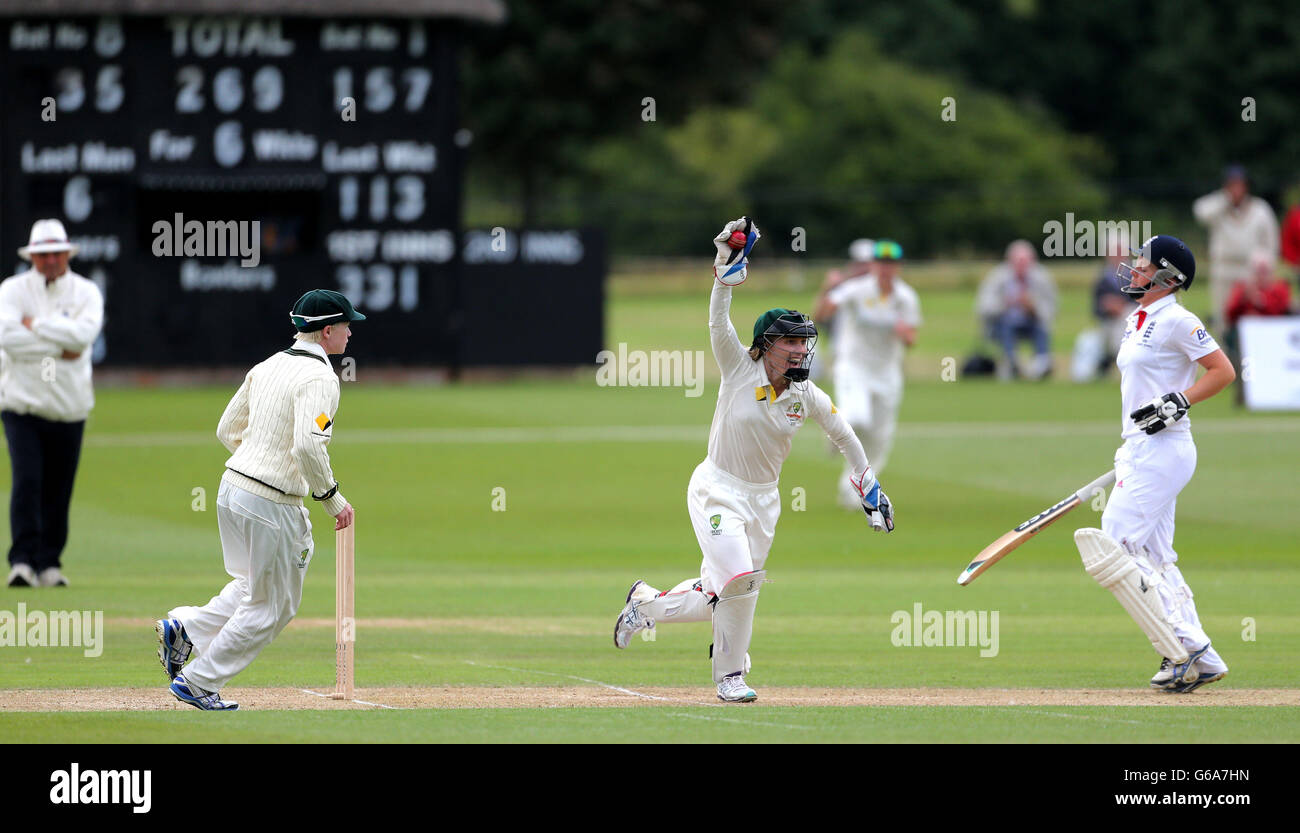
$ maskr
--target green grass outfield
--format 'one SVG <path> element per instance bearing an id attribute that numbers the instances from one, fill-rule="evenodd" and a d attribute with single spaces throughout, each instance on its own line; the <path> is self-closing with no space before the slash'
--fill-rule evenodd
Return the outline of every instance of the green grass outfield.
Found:
<path id="1" fill-rule="evenodd" d="M 0 589 L 0 608 L 102 610 L 108 625 L 103 655 L 92 659 L 76 648 L 0 648 L 0 735 L 14 741 L 61 742 L 166 740 L 207 741 L 1111 741 L 1296 742 L 1300 737 L 1298 706 L 1215 706 L 1243 689 L 1300 689 L 1300 610 L 1296 606 L 1295 466 L 1300 417 L 1233 411 L 1227 395 L 1192 410 L 1199 471 L 1179 499 L 1177 549 L 1207 629 L 1232 669 L 1227 679 L 1158 712 L 1143 706 L 855 706 L 833 707 L 660 705 L 548 708 L 256 711 L 219 715 L 169 710 L 150 622 L 178 603 L 202 603 L 224 583 L 214 503 L 225 454 L 212 433 L 232 387 L 171 390 L 101 389 L 84 448 L 64 566 L 74 585 L 61 591 Z M 353 339 L 358 381 L 344 384 L 331 453 L 344 492 L 357 509 L 358 686 L 366 689 L 475 686 L 485 693 L 538 687 L 690 687 L 709 694 L 708 625 L 662 626 L 656 639 L 616 652 L 609 636 L 629 583 L 640 577 L 663 589 L 697 573 L 700 556 L 685 513 L 685 484 L 704 452 L 717 382 L 695 399 L 674 388 L 597 387 L 590 369 L 559 380 L 435 387 L 387 387 L 367 384 L 364 329 Z M 797 686 L 840 689 L 1143 689 L 1158 660 L 1120 606 L 1082 571 L 1069 531 L 1100 522 L 1091 507 L 1081 508 L 964 589 L 954 581 L 971 556 L 1004 531 L 1109 468 L 1120 426 L 1117 383 L 1016 385 L 940 380 L 940 361 L 970 345 L 969 292 L 925 296 L 927 324 L 913 359 L 895 452 L 882 479 L 897 508 L 898 531 L 873 535 L 862 517 L 835 507 L 833 479 L 840 468 L 813 424 L 800 433 L 782 477 L 783 512 L 756 621 L 751 682 L 761 695 Z M 231 693 L 270 687 L 324 689 L 332 685 L 333 547 L 327 518 L 314 507 L 317 549 L 297 621 L 231 686 Z M 613 298 L 607 342 L 637 349 L 706 349 L 707 282 L 699 293 Z M 996 656 L 981 657 L 978 647 L 895 647 L 891 615 L 920 603 L 924 610 L 997 611 L 1000 624 Z M 21 712 L 6 710 L 22 689 L 136 688 L 143 711 Z M 742 328 L 767 306 L 799 302 L 776 290 L 740 288 L 734 319 Z M 206 489 L 205 511 L 195 511 L 195 489 Z M 495 489 L 504 489 L 505 511 L 493 511 Z M 1078 291 L 1063 294 L 1063 305 L 1084 301 Z"/>

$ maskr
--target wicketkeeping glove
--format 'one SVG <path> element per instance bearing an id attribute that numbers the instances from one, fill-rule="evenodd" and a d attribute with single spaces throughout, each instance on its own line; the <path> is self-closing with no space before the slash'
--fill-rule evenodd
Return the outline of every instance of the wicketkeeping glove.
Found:
<path id="1" fill-rule="evenodd" d="M 892 532 L 894 527 L 892 503 L 882 490 L 869 466 L 862 474 L 851 477 L 850 482 L 861 497 L 862 505 L 874 531 Z"/>
<path id="2" fill-rule="evenodd" d="M 735 286 L 743 283 L 747 276 L 747 257 L 761 235 L 758 229 L 747 216 L 726 223 L 723 229 L 714 239 L 717 254 L 715 258 L 715 278 L 721 283 L 728 286 Z"/>
<path id="3" fill-rule="evenodd" d="M 1181 392 L 1172 392 L 1153 399 L 1133 412 L 1129 415 L 1146 434 L 1151 435 L 1163 430 L 1186 415 L 1191 404 Z"/>

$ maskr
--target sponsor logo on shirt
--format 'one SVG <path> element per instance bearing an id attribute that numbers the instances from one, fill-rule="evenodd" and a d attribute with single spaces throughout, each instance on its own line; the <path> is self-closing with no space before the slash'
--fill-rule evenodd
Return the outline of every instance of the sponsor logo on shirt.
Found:
<path id="1" fill-rule="evenodd" d="M 1193 335 L 1197 340 L 1198 344 L 1203 344 L 1209 340 L 1209 335 L 1203 327 L 1198 327 L 1193 330 Z"/>

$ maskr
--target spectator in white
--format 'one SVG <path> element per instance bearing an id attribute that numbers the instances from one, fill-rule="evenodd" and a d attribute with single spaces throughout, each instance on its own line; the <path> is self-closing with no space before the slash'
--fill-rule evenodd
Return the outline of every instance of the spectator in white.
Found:
<path id="1" fill-rule="evenodd" d="M 1071 377 L 1077 382 L 1085 382 L 1104 377 L 1115 361 L 1126 326 L 1126 318 L 1138 308 L 1129 296 L 1122 292 L 1117 274 L 1118 267 L 1128 259 L 1130 243 L 1127 234 L 1121 231 L 1111 234 L 1103 245 L 1103 262 L 1093 288 L 1093 314 L 1098 326 L 1080 333 L 1076 340 Z"/>
<path id="2" fill-rule="evenodd" d="M 899 277 L 903 255 L 902 246 L 891 240 L 877 240 L 874 246 L 874 271 L 859 278 L 842 282 L 825 296 L 820 308 L 835 315 L 837 337 L 833 376 L 837 407 L 860 439 L 877 473 L 883 471 L 892 447 L 903 390 L 903 358 L 905 349 L 914 344 L 922 318 L 918 294 Z M 854 471 L 847 465 L 839 484 L 839 501 L 847 508 L 858 509 L 861 500 L 849 482 Z"/>
<path id="3" fill-rule="evenodd" d="M 1279 229 L 1276 215 L 1266 201 L 1250 194 L 1246 169 L 1239 165 L 1232 165 L 1225 169 L 1222 188 L 1195 200 L 1193 210 L 1196 220 L 1207 227 L 1209 234 L 1209 286 L 1214 327 L 1222 330 L 1226 323 L 1226 308 L 1234 283 L 1250 278 L 1252 255 L 1261 251 L 1273 257 L 1277 256 L 1279 249 Z"/>
<path id="4" fill-rule="evenodd" d="M 69 508 L 85 424 L 94 403 L 90 349 L 99 334 L 103 320 L 103 298 L 96 284 L 67 268 L 78 247 L 70 243 L 64 226 L 58 219 L 44 219 L 33 224 L 28 245 L 17 250 L 20 257 L 31 262 L 33 268 L 0 282 L 0 407 L 12 468 L 10 507 L 11 537 L 9 587 L 68 585 L 61 571 L 61 555 L 67 541 Z"/>
<path id="5" fill-rule="evenodd" d="M 990 336 L 1001 345 L 1004 355 L 998 366 L 998 378 L 1009 379 L 1018 374 L 1033 379 L 1043 379 L 1051 372 L 1050 327 L 1054 318 L 1057 300 L 1055 285 L 1046 270 L 1038 264 L 1035 248 L 1027 240 L 1016 240 L 1008 246 L 1004 260 L 987 275 L 979 287 L 976 304 L 977 312 Z M 1016 348 L 1019 340 L 1030 340 L 1033 345 L 1035 357 L 1028 369 L 1021 369 L 1016 358 Z"/>

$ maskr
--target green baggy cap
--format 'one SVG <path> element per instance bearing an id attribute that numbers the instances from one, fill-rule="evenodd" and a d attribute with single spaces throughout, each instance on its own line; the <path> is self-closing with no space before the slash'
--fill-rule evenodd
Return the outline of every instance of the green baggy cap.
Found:
<path id="1" fill-rule="evenodd" d="M 366 316 L 356 310 L 346 296 L 336 291 L 323 289 L 315 289 L 309 291 L 300 297 L 291 311 L 291 322 L 299 332 L 311 332 L 323 329 L 326 326 L 347 322 L 365 320 Z"/>
<path id="2" fill-rule="evenodd" d="M 756 321 L 754 327 L 754 340 L 756 341 L 766 333 L 776 337 L 787 336 L 802 338 L 817 338 L 816 327 L 809 318 L 796 310 L 780 308 L 773 308 L 762 314 Z"/>

